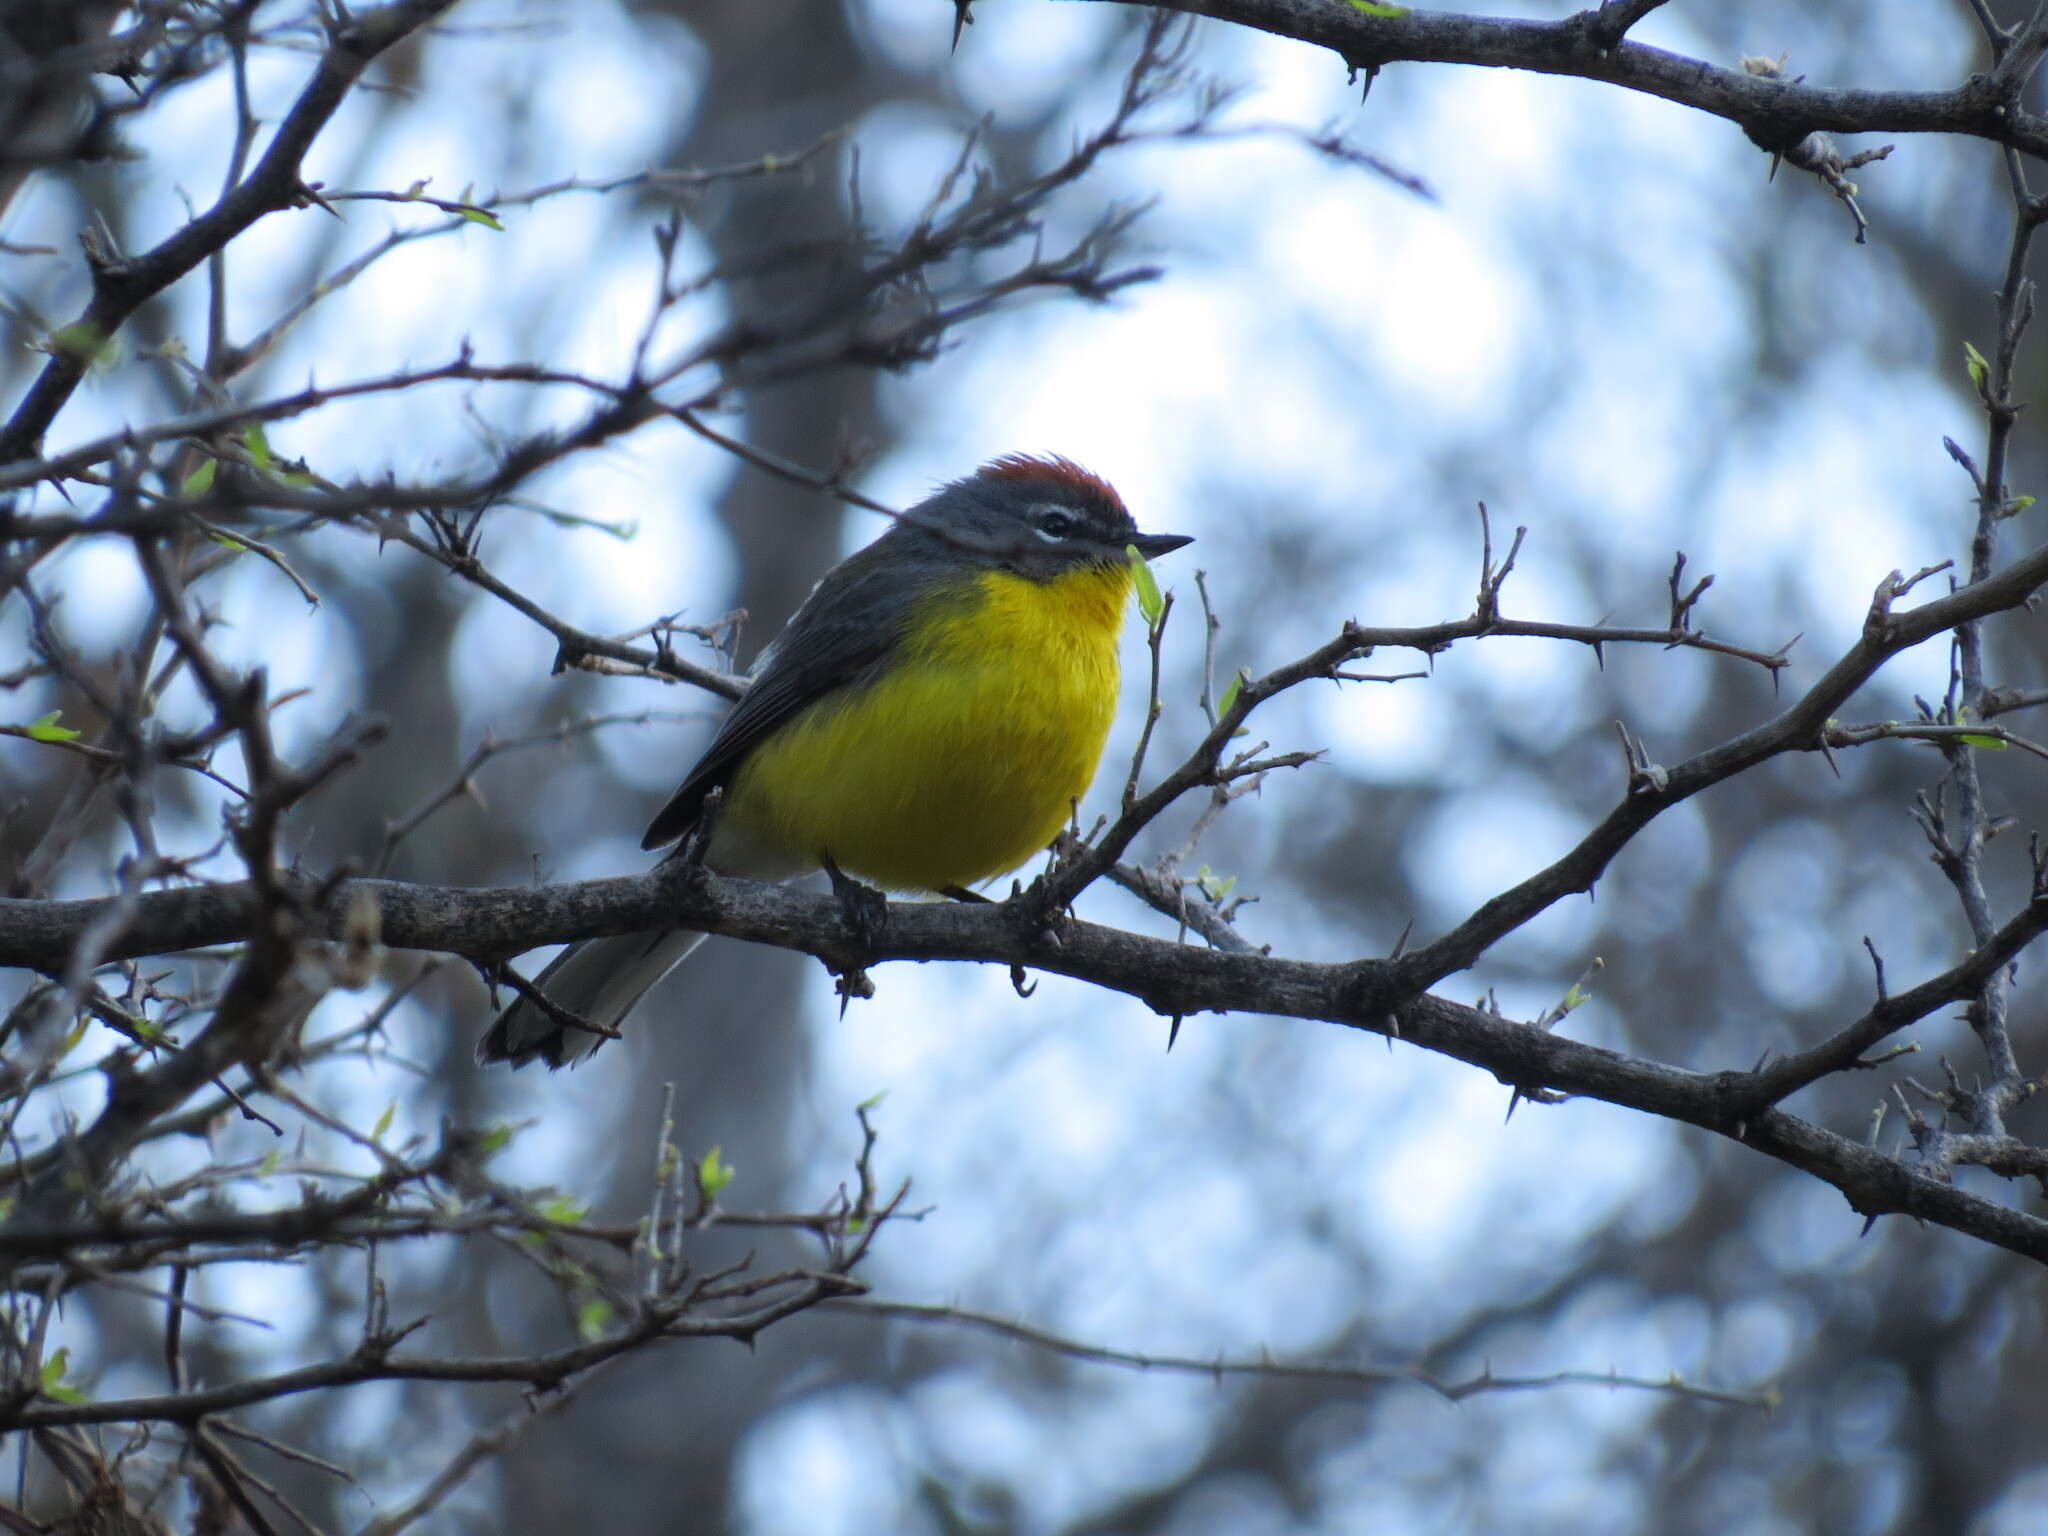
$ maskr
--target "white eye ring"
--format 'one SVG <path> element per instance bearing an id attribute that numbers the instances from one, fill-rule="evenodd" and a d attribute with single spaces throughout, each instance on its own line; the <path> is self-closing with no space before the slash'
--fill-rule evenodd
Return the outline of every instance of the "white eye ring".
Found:
<path id="1" fill-rule="evenodd" d="M 1063 510 L 1050 510 L 1037 515 L 1032 522 L 1032 531 L 1048 543 L 1061 543 L 1074 531 L 1074 519 Z"/>

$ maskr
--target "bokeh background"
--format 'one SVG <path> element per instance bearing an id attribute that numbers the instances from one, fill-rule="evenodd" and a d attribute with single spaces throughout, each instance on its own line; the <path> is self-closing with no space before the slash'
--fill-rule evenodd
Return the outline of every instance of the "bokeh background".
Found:
<path id="1" fill-rule="evenodd" d="M 718 1341 L 639 1356 L 455 1497 L 448 1530 L 785 1533 L 2032 1532 L 2048 1526 L 2041 1277 L 1951 1234 L 1860 1221 L 1832 1191 L 1726 1143 L 1594 1103 L 1508 1110 L 1506 1089 L 1461 1065 L 1310 1023 L 1191 1018 L 1174 1050 L 1143 1005 L 1050 978 L 1023 1002 L 998 970 L 890 966 L 843 1020 L 819 966 L 718 941 L 642 1010 L 629 1039 L 571 1074 L 479 1072 L 469 1050 L 489 1011 L 480 982 L 445 969 L 394 1011 L 383 1052 L 322 1066 L 305 1091 L 362 1120 L 525 1124 L 497 1168 L 626 1220 L 643 1208 L 663 1083 L 674 1083 L 684 1147 L 724 1149 L 736 1206 L 815 1206 L 850 1176 L 857 1104 L 880 1092 L 877 1168 L 929 1214 L 885 1231 L 865 1272 L 882 1295 L 973 1307 L 1143 1353 L 1301 1357 L 1465 1374 L 1610 1370 L 1783 1396 L 1774 1413 L 1589 1386 L 1444 1402 L 1422 1389 L 1194 1379 L 1075 1364 L 973 1334 L 813 1314 L 768 1331 L 751 1353 Z M 1208 572 L 1221 670 L 1271 667 L 1343 622 L 1431 622 L 1468 612 L 1479 574 L 1478 502 L 1529 535 L 1505 599 L 1513 616 L 1662 624 L 1673 552 L 1719 578 L 1697 618 L 1719 636 L 1768 651 L 1801 634 L 1784 687 L 1798 691 L 1854 638 L 1877 580 L 1967 553 L 1971 492 L 1940 440 L 1982 441 L 1962 341 L 1987 343 L 2010 206 L 1989 146 L 1918 138 L 1859 174 L 1871 243 L 1810 177 L 1779 173 L 1729 124 L 1581 81 L 1397 65 L 1362 100 L 1338 60 L 1307 47 L 1203 22 L 1195 61 L 1243 90 L 1224 122 L 1342 131 L 1430 185 L 1427 199 L 1270 132 L 1122 150 L 1054 206 L 1055 230 L 1149 199 L 1130 250 L 1166 274 L 1102 307 L 1041 298 L 964 328 L 938 362 L 898 375 L 841 370 L 739 399 L 720 426 L 801 462 L 865 453 L 860 488 L 897 506 L 1002 451 L 1064 452 L 1113 480 L 1144 525 L 1199 537 L 1175 559 L 1160 763 L 1199 737 L 1197 567 Z M 1140 21 L 1125 7 L 986 0 L 955 55 L 940 0 L 738 5 L 473 0 L 346 107 L 309 167 L 328 186 L 488 194 L 657 166 L 725 165 L 850 129 L 812 174 L 728 185 L 682 201 L 684 266 L 732 265 L 792 234 L 843 230 L 852 175 L 873 225 L 907 226 L 983 118 L 976 163 L 1007 176 L 1052 162 L 1109 112 Z M 1670 762 L 1762 719 L 1775 695 L 1756 668 L 1697 654 L 1492 639 L 1438 656 L 1424 680 L 1300 689 L 1258 721 L 1275 746 L 1329 751 L 1225 814 L 1192 860 L 1238 882 L 1247 936 L 1309 958 L 1386 953 L 1408 922 L 1425 938 L 1567 847 L 1620 793 L 1619 719 Z M 292 849 L 315 867 L 374 855 L 386 824 L 444 785 L 474 746 L 607 712 L 683 714 L 492 760 L 478 788 L 401 845 L 396 876 L 487 884 L 638 869 L 637 833 L 705 739 L 716 702 L 649 682 L 552 675 L 549 637 L 409 552 L 328 530 L 295 548 L 318 611 L 259 561 L 238 561 L 211 589 L 223 649 L 313 692 L 279 718 L 288 748 L 365 709 L 395 721 L 391 741 L 298 818 Z M 1896 744 L 1776 763 L 1665 815 L 1584 901 L 1551 911 L 1448 986 L 1533 1017 L 1604 959 L 1575 1035 L 1695 1068 L 1745 1067 L 1862 1011 L 1869 935 L 1900 985 L 1952 962 L 1966 932 L 1906 813 L 1939 759 Z M 764 477 L 672 426 L 652 425 L 527 487 L 529 501 L 618 525 L 610 535 L 512 506 L 494 512 L 484 551 L 495 572 L 567 620 L 602 633 L 747 609 L 743 660 L 877 519 Z M 396 252 L 314 314 L 244 387 L 249 395 L 447 360 L 459 346 L 616 376 L 647 312 L 661 197 L 573 196 Z M 1812 7 L 1668 5 L 1635 38 L 1726 64 L 1758 52 L 1822 83 L 1938 87 L 1982 64 L 1967 5 L 1842 0 Z M 140 248 L 219 184 L 232 108 L 219 76 L 173 94 L 127 130 L 140 159 L 37 177 L 11 205 L 0 239 L 62 247 L 94 216 Z M 361 1489 L 278 1472 L 345 1528 L 416 1483 L 517 1394 L 387 1384 L 277 1405 L 266 1422 L 358 1471 Z M 330 409 L 272 431 L 273 446 L 333 477 L 448 474 L 486 458 L 495 437 L 574 417 L 572 396 L 446 387 Z M 570 1328 L 517 1257 L 453 1247 L 386 1256 L 387 1274 L 439 1350 L 523 1353 Z M 208 1299 L 279 1323 L 193 1340 L 223 1372 L 352 1345 L 362 1277 L 353 1262 L 223 1280 Z M 231 254 L 231 314 L 244 332 L 422 209 L 356 204 L 265 220 Z M 61 419 L 53 448 L 169 406 L 165 372 L 137 349 L 204 333 L 203 281 L 172 290 Z M 146 596 L 127 552 L 82 544 L 51 571 L 70 641 L 101 658 L 131 642 Z M 7 255 L 0 396 L 24 387 L 34 318 L 72 314 L 83 292 L 71 260 Z M 67 1318 L 79 1376 L 103 1395 L 149 1382 L 152 1314 L 109 1307 Z M 46 755 L 0 745 L 1 853 L 61 791 Z M 1897 718 L 1945 685 L 1946 654 L 1931 646 L 1892 667 L 1853 718 Z M 713 284 L 667 324 L 680 337 L 783 299 L 774 272 Z M 1799 1101 L 1832 1128 L 1856 1135 L 1888 1086 L 1873 1076 Z M 55 875 L 56 894 L 99 893 L 121 848 L 112 827 Z M 2040 684 L 2040 619 L 1999 629 L 1999 681 Z M 258 54 L 256 108 L 274 119 L 299 88 L 306 53 Z M 1988 758 L 1997 810 L 2039 818 L 2040 774 Z M 1092 808 L 1109 807 L 1135 732 L 1138 667 Z M 1929 1020 L 1920 1066 L 1977 1059 L 1960 1023 Z M 2039 994 L 2024 972 L 2014 1014 L 2023 1066 L 2040 1060 Z M 186 785 L 166 824 L 208 844 L 218 808 Z M 1161 921 L 1105 885 L 1083 914 L 1157 931 Z M 2018 838 L 1994 846 L 2001 895 L 2024 888 Z M 315 1028 L 352 1021 L 375 997 L 331 998 Z M 2025 421 L 2017 489 L 2048 479 Z"/>

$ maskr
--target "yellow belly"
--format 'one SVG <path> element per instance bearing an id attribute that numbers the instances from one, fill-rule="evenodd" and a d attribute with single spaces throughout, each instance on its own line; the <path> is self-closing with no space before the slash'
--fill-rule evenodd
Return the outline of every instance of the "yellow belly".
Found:
<path id="1" fill-rule="evenodd" d="M 1118 635 L 1131 577 L 1118 566 L 1083 570 L 1044 584 L 1003 573 L 984 573 L 960 593 L 932 604 L 885 676 L 873 684 L 832 694 L 798 715 L 750 754 L 731 780 L 722 817 L 754 846 L 784 855 L 793 866 L 817 867 L 827 855 L 845 872 L 894 891 L 970 886 L 1020 867 L 1055 837 L 1094 777 L 1118 696 Z"/>

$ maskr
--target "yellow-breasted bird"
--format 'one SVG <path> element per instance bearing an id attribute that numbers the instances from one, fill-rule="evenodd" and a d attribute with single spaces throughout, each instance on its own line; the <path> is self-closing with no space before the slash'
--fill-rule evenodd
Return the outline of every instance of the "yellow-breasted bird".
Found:
<path id="1" fill-rule="evenodd" d="M 942 488 L 825 576 L 757 663 L 749 688 L 642 839 L 650 849 L 686 838 L 714 788 L 724 791 L 703 859 L 717 873 L 776 881 L 826 866 L 893 891 L 942 891 L 973 886 L 1018 867 L 1053 840 L 1095 774 L 1118 697 L 1120 630 L 1133 579 L 1129 547 L 1148 560 L 1191 542 L 1185 535 L 1141 534 L 1111 485 L 1065 458 L 1008 455 Z M 596 938 L 573 945 L 541 972 L 537 985 L 558 1008 L 612 1027 L 705 936 L 685 929 Z M 568 1028 L 523 997 L 499 1016 L 477 1046 L 478 1061 L 570 1063 L 603 1039 Z"/>

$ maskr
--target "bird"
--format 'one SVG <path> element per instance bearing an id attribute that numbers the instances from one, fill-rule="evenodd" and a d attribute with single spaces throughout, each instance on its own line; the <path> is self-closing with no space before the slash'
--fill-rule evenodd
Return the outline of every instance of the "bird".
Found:
<path id="1" fill-rule="evenodd" d="M 717 874 L 777 882 L 820 869 L 891 892 L 960 894 L 1017 868 L 1056 839 L 1095 775 L 1119 695 L 1119 638 L 1139 559 L 1148 561 L 1192 543 L 1190 536 L 1141 532 L 1110 482 L 1062 456 L 1015 453 L 996 458 L 894 517 L 887 531 L 828 571 L 755 664 L 746 691 L 645 833 L 642 847 L 690 850 Z M 697 946 L 703 933 L 675 928 L 588 939 L 567 948 L 533 983 L 557 1009 L 615 1030 L 644 994 Z M 478 1063 L 571 1065 L 606 1038 L 563 1022 L 523 995 L 497 1016 L 475 1050 Z M 692 838 L 714 790 L 720 794 L 706 837 Z"/>

